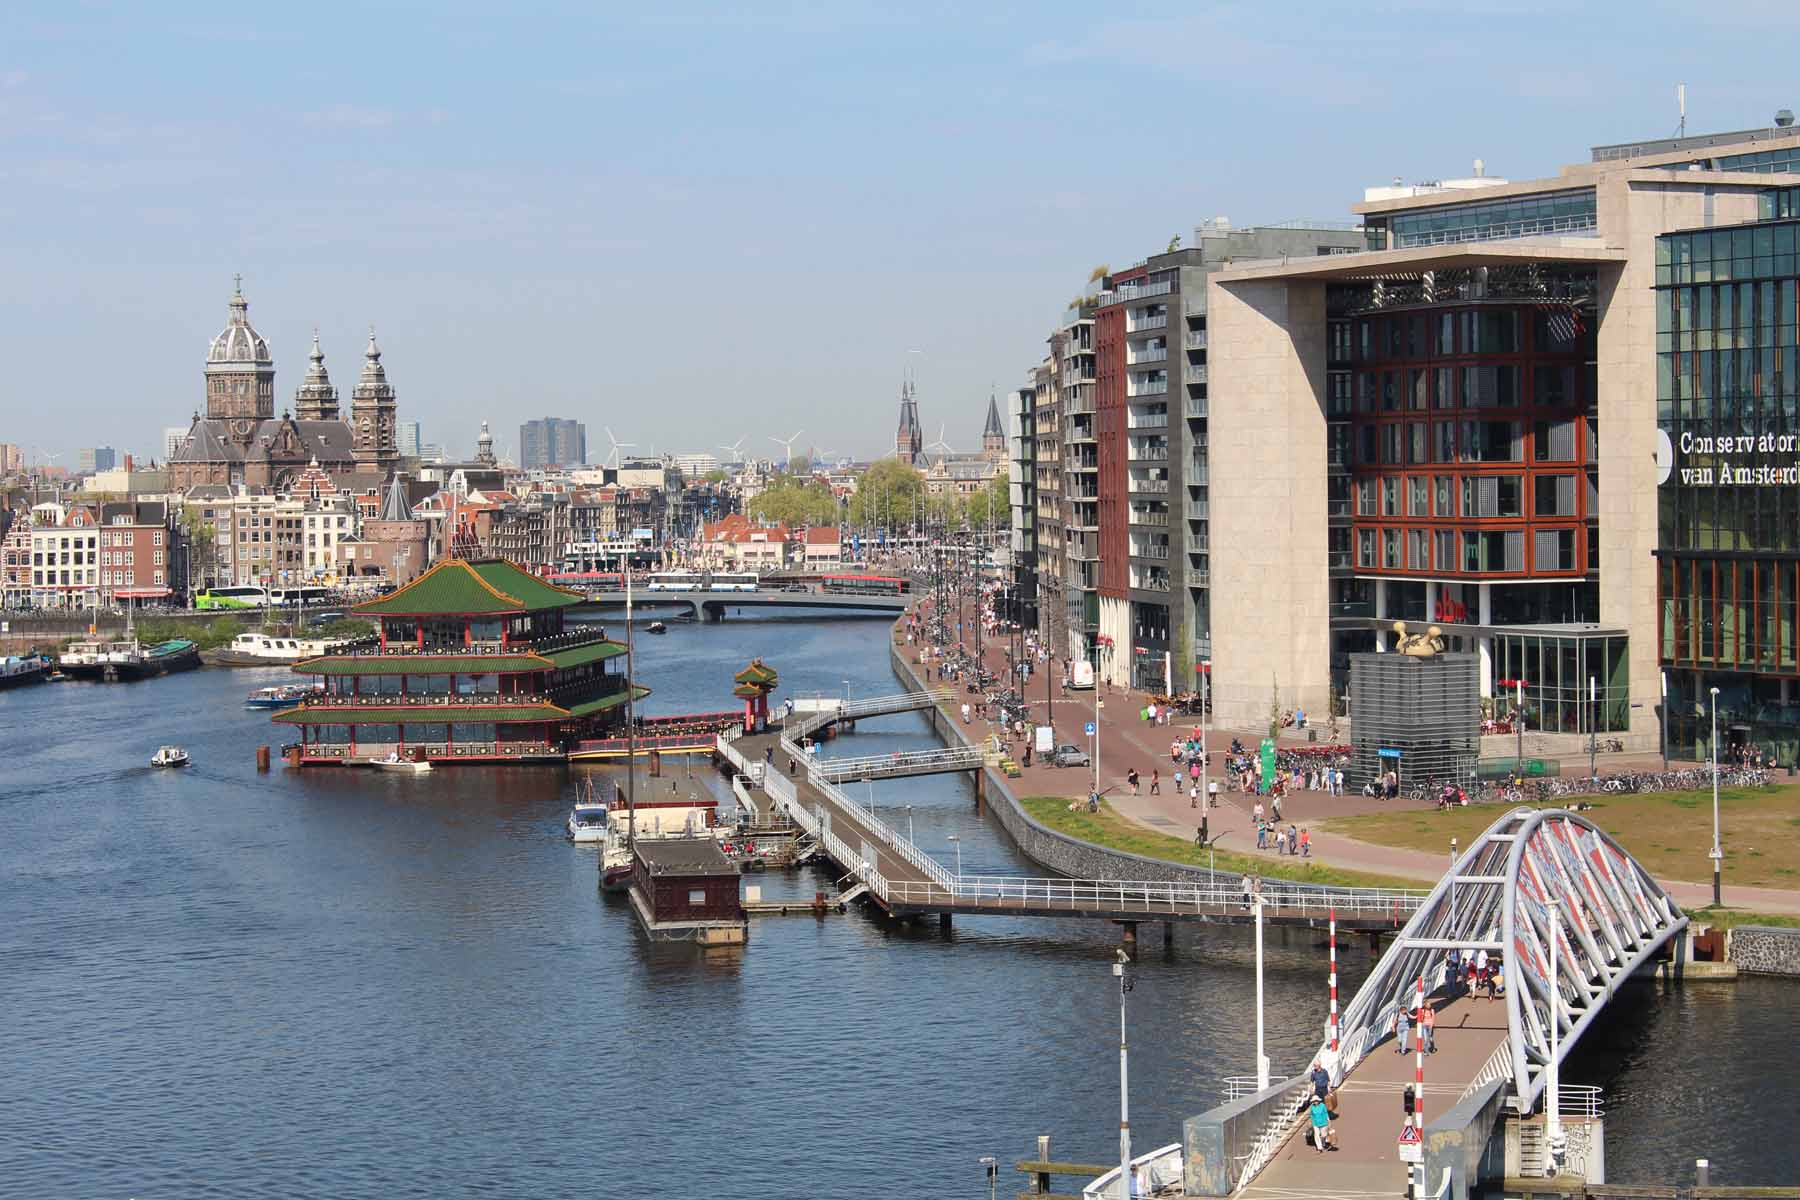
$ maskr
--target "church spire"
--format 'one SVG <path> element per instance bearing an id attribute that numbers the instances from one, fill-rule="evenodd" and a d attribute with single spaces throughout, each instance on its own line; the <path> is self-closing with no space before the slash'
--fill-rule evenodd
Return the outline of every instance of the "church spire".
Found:
<path id="1" fill-rule="evenodd" d="M 337 420 L 339 416 L 338 392 L 331 382 L 326 367 L 317 329 L 316 328 L 309 356 L 309 364 L 302 382 L 295 395 L 294 409 L 296 417 L 301 420 Z"/>

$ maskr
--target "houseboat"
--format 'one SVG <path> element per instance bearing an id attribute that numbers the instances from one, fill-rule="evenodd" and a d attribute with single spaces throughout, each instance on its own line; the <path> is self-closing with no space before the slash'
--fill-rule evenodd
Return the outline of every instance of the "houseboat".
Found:
<path id="1" fill-rule="evenodd" d="M 301 739 L 285 752 L 297 764 L 352 764 L 396 755 L 431 762 L 565 762 L 568 749 L 582 739 L 605 738 L 620 728 L 626 712 L 626 677 L 615 665 L 627 652 L 599 628 L 567 621 L 568 610 L 583 601 L 583 595 L 548 584 L 508 560 L 445 558 L 406 586 L 355 606 L 352 614 L 377 621 L 377 638 L 294 664 L 293 671 L 322 679 L 322 689 L 270 719 L 297 728 Z"/>
<path id="2" fill-rule="evenodd" d="M 249 632 L 237 635 L 229 645 L 210 654 L 213 661 L 222 666 L 262 666 L 289 665 L 308 659 L 331 654 L 353 644 L 349 639 L 307 639 L 262 632 Z"/>
<path id="3" fill-rule="evenodd" d="M 59 658 L 61 673 L 70 678 L 116 681 L 131 681 L 194 669 L 201 665 L 196 643 L 185 639 L 172 639 L 146 648 L 135 637 L 114 641 L 93 640 L 72 642 Z"/>
<path id="4" fill-rule="evenodd" d="M 47 678 L 51 668 L 50 658 L 44 655 L 8 656 L 0 659 L 0 689 L 41 682 Z"/>

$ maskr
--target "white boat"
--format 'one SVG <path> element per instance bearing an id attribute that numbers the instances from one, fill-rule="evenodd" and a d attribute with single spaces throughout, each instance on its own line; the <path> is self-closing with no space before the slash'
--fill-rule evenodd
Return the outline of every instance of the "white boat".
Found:
<path id="1" fill-rule="evenodd" d="M 184 749 L 176 746 L 165 745 L 159 748 L 150 760 L 153 767 L 179 767 L 189 765 L 190 757 Z"/>
<path id="2" fill-rule="evenodd" d="M 568 818 L 566 826 L 568 839 L 576 843 L 601 843 L 606 841 L 608 829 L 607 805 L 593 797 L 591 791 L 584 797 L 578 797 Z"/>
<path id="3" fill-rule="evenodd" d="M 371 765 L 380 770 L 411 774 L 420 774 L 429 772 L 432 768 L 430 763 L 401 757 L 397 751 L 390 751 L 386 757 L 370 761 Z"/>
<path id="4" fill-rule="evenodd" d="M 216 652 L 213 657 L 218 664 L 229 666 L 253 666 L 291 664 L 307 659 L 329 655 L 349 644 L 354 639 L 300 638 L 261 632 L 248 632 L 237 635 L 228 646 Z"/>

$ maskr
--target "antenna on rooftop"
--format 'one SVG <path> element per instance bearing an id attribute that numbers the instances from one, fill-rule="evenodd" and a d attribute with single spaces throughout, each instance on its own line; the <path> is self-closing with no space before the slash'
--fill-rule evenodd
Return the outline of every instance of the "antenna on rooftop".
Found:
<path id="1" fill-rule="evenodd" d="M 1678 101 L 1679 121 L 1676 136 L 1681 137 L 1685 136 L 1686 118 L 1686 92 L 1685 83 L 1678 83 L 1676 88 Z"/>

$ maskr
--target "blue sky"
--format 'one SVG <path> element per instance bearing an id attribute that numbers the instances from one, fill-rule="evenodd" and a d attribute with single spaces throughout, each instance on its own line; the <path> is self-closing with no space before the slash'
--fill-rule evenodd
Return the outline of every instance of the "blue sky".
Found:
<path id="1" fill-rule="evenodd" d="M 1243 223 L 1344 216 L 1365 184 L 1464 174 L 1478 155 L 1492 174 L 1528 179 L 1585 158 L 1590 145 L 1672 133 L 1675 82 L 1688 83 L 1690 132 L 1747 128 L 1800 101 L 1790 63 L 1800 19 L 1791 3 L 1578 5 L 1525 2 L 1463 10 L 1440 4 L 914 4 L 584 5 L 10 5 L 0 19 L 0 300 L 0 439 L 63 454 L 99 441 L 147 454 L 202 401 L 200 366 L 240 270 L 254 321 L 276 351 L 278 398 L 291 398 L 315 324 L 346 400 L 369 323 L 376 325 L 403 413 L 454 452 L 467 452 L 482 419 L 510 446 L 521 418 L 570 415 L 648 449 L 711 449 L 747 435 L 746 450 L 776 454 L 770 435 L 864 456 L 890 447 L 902 369 L 915 369 L 928 438 L 975 445 L 991 387 L 1017 387 L 1061 309 L 1097 263 L 1124 266 L 1218 213 Z"/>

